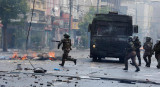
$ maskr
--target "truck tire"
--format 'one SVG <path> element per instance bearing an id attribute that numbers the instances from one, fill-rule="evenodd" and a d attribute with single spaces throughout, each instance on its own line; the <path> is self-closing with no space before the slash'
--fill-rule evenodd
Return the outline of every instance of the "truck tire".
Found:
<path id="1" fill-rule="evenodd" d="M 97 62 L 98 61 L 97 57 L 93 57 L 92 60 L 93 62 Z"/>
<path id="2" fill-rule="evenodd" d="M 98 57 L 98 58 L 99 63 L 102 59 L 101 57 Z"/>

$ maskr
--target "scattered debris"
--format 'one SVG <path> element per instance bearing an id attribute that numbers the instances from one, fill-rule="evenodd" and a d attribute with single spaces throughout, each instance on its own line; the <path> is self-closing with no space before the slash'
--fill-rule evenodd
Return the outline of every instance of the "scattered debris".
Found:
<path id="1" fill-rule="evenodd" d="M 1 74 L 3 75 L 0 75 L 1 76 L 5 76 L 5 74 Z"/>
<path id="2" fill-rule="evenodd" d="M 4 85 L 0 85 L 0 87 L 7 87 Z"/>
<path id="3" fill-rule="evenodd" d="M 100 80 L 102 78 L 91 78 L 91 80 Z"/>
<path id="4" fill-rule="evenodd" d="M 19 80 L 22 78 L 20 77 L 16 78 Z"/>
<path id="5" fill-rule="evenodd" d="M 64 82 L 70 83 L 72 81 L 66 80 L 61 81 Z"/>
<path id="6" fill-rule="evenodd" d="M 17 69 L 15 70 L 22 70 L 21 64 L 17 64 Z"/>
<path id="7" fill-rule="evenodd" d="M 34 73 L 46 73 L 48 71 L 40 67 L 39 67 L 34 69 Z"/>
<path id="8" fill-rule="evenodd" d="M 43 83 L 40 83 L 40 85 L 43 85 Z"/>
<path id="9" fill-rule="evenodd" d="M 92 72 L 88 74 L 94 74 L 98 72 Z"/>
<path id="10" fill-rule="evenodd" d="M 107 75 L 107 73 L 104 73 L 104 75 Z"/>
<path id="11" fill-rule="evenodd" d="M 87 76 L 78 76 L 82 79 L 89 79 L 91 77 Z"/>
<path id="12" fill-rule="evenodd" d="M 81 78 L 79 77 L 77 77 L 77 80 L 81 80 Z"/>
<path id="13" fill-rule="evenodd" d="M 149 79 L 146 79 L 146 81 L 149 81 Z"/>
<path id="14" fill-rule="evenodd" d="M 9 72 L 7 71 L 0 71 L 1 72 Z"/>
<path id="15" fill-rule="evenodd" d="M 38 83 L 36 80 L 34 83 Z"/>
<path id="16" fill-rule="evenodd" d="M 3 78 L 3 80 L 8 80 L 5 78 Z"/>
<path id="17" fill-rule="evenodd" d="M 54 68 L 55 71 L 60 71 L 60 69 L 58 68 Z"/>
<path id="18" fill-rule="evenodd" d="M 50 85 L 54 86 L 51 82 L 47 82 L 47 86 L 52 86 Z"/>
<path id="19" fill-rule="evenodd" d="M 73 78 L 71 77 L 69 77 L 68 80 L 73 80 Z"/>
<path id="20" fill-rule="evenodd" d="M 19 77 L 19 75 L 10 75 L 10 77 Z"/>
<path id="21" fill-rule="evenodd" d="M 62 82 L 62 80 L 55 80 L 58 82 Z"/>
<path id="22" fill-rule="evenodd" d="M 127 80 L 121 80 L 118 82 L 122 83 L 133 84 L 137 84 L 135 82 Z"/>
<path id="23" fill-rule="evenodd" d="M 34 69 L 28 68 L 24 68 L 24 70 L 32 70 Z"/>
<path id="24" fill-rule="evenodd" d="M 69 71 L 69 69 L 66 70 Z"/>

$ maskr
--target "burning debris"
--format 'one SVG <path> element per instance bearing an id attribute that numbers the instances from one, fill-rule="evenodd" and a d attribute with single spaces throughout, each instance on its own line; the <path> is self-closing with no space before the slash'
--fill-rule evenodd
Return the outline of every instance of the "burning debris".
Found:
<path id="1" fill-rule="evenodd" d="M 31 54 L 30 52 L 31 56 L 28 54 L 24 54 L 23 56 L 19 56 L 18 52 L 16 50 L 14 53 L 13 51 L 13 55 L 9 58 L 12 60 L 25 60 L 29 59 L 40 60 L 48 60 L 48 59 L 53 61 L 53 60 L 57 59 L 55 57 L 55 52 L 41 53 L 39 53 L 39 54 L 35 52 L 31 52 Z"/>
<path id="2" fill-rule="evenodd" d="M 55 52 L 49 52 L 48 55 L 49 53 L 49 58 L 50 60 L 54 60 L 55 56 Z"/>
<path id="3" fill-rule="evenodd" d="M 14 59 L 18 59 L 18 52 L 13 52 L 12 58 Z"/>

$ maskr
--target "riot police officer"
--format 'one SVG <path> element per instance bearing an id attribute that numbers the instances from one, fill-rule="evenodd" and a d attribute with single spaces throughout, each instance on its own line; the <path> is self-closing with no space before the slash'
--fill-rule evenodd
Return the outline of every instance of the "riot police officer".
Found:
<path id="1" fill-rule="evenodd" d="M 151 37 L 146 37 L 146 41 L 143 46 L 143 47 L 145 51 L 143 56 L 144 60 L 146 63 L 146 67 L 150 67 L 151 62 L 151 58 L 153 54 L 153 49 L 152 48 L 153 44 L 151 40 Z M 148 59 L 147 60 L 147 58 L 148 58 Z"/>
<path id="2" fill-rule="evenodd" d="M 138 36 L 135 36 L 134 39 L 133 43 L 134 43 L 136 54 L 138 58 L 139 64 L 140 67 L 141 65 L 141 59 L 140 52 L 141 42 L 139 40 Z"/>
<path id="3" fill-rule="evenodd" d="M 64 39 L 61 40 L 58 45 L 58 50 L 62 43 L 63 45 L 62 49 L 64 52 L 62 58 L 62 63 L 58 65 L 64 66 L 65 62 L 65 60 L 73 61 L 75 64 L 76 66 L 76 62 L 77 60 L 70 57 L 68 55 L 70 51 L 71 49 L 72 51 L 71 46 L 71 39 L 68 38 L 70 37 L 68 33 L 65 33 L 64 35 Z"/>
<path id="4" fill-rule="evenodd" d="M 160 69 L 160 40 L 157 40 L 157 43 L 155 44 L 153 50 L 154 48 L 155 54 L 155 58 L 156 58 L 158 63 L 157 68 Z"/>
<path id="5" fill-rule="evenodd" d="M 128 70 L 128 60 L 131 58 L 133 64 L 136 68 L 135 72 L 141 71 L 140 70 L 140 69 L 136 63 L 135 59 L 136 55 L 135 48 L 134 46 L 132 37 L 129 37 L 126 50 L 125 63 L 125 68 L 122 70 Z"/>

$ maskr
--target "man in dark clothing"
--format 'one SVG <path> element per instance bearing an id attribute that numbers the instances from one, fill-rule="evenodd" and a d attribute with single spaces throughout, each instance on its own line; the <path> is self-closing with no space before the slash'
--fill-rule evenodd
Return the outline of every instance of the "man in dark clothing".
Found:
<path id="1" fill-rule="evenodd" d="M 64 66 L 65 62 L 65 60 L 72 61 L 75 63 L 76 66 L 76 62 L 77 60 L 72 58 L 69 56 L 68 55 L 70 51 L 71 49 L 72 51 L 71 46 L 71 39 L 68 38 L 71 37 L 67 34 L 68 33 L 64 34 L 64 39 L 61 40 L 58 45 L 58 50 L 62 43 L 63 45 L 62 49 L 64 52 L 62 58 L 62 63 L 58 65 Z"/>
<path id="2" fill-rule="evenodd" d="M 140 67 L 141 65 L 141 59 L 140 52 L 141 42 L 139 40 L 138 36 L 135 36 L 134 39 L 133 43 L 134 43 L 136 54 L 138 58 L 139 64 Z"/>
<path id="3" fill-rule="evenodd" d="M 156 58 L 158 63 L 157 68 L 160 69 L 160 40 L 157 40 L 157 43 L 154 45 L 155 57 Z"/>
<path id="4" fill-rule="evenodd" d="M 131 58 L 133 64 L 136 68 L 135 72 L 141 71 L 140 70 L 137 64 L 136 63 L 135 59 L 136 55 L 135 48 L 134 46 L 132 37 L 129 37 L 126 50 L 125 63 L 125 68 L 122 70 L 128 70 L 128 60 Z"/>
<path id="5" fill-rule="evenodd" d="M 150 67 L 151 62 L 151 58 L 153 54 L 153 48 L 152 50 L 153 43 L 151 41 L 151 37 L 146 37 L 146 41 L 143 46 L 143 47 L 145 51 L 143 56 L 144 60 L 146 63 L 146 67 Z M 147 58 L 148 58 L 148 59 L 147 60 Z"/>

